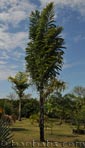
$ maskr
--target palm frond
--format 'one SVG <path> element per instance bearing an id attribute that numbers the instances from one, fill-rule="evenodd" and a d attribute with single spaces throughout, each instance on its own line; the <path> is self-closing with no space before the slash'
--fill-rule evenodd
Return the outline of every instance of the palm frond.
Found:
<path id="1" fill-rule="evenodd" d="M 10 129 L 9 124 L 6 120 L 1 118 L 0 121 L 0 147 L 2 148 L 6 147 L 4 148 L 11 148 L 12 146 L 12 138 L 13 136 Z"/>

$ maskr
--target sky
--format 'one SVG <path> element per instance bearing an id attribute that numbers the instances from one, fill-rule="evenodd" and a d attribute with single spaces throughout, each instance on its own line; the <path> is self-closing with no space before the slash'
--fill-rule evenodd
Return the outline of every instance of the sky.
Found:
<path id="1" fill-rule="evenodd" d="M 25 49 L 29 40 L 29 18 L 31 11 L 33 11 L 37 9 L 40 11 L 49 3 L 47 2 L 54 2 L 54 6 L 56 25 L 59 26 L 63 26 L 63 30 L 62 35 L 65 41 L 65 45 L 66 49 L 63 51 L 65 52 L 64 57 L 64 64 L 61 72 L 60 73 L 60 79 L 68 83 L 68 88 L 66 91 L 67 93 L 72 91 L 72 89 L 76 86 L 81 86 L 85 87 L 85 0 L 35 0 L 0 0 L 0 98 L 8 96 L 12 91 L 11 84 L 12 83 L 8 82 L 8 77 L 11 76 L 15 76 L 16 73 L 20 71 L 25 71 Z M 36 90 L 33 88 L 29 88 L 26 93 L 32 93 L 34 97 L 35 95 L 36 97 Z"/>

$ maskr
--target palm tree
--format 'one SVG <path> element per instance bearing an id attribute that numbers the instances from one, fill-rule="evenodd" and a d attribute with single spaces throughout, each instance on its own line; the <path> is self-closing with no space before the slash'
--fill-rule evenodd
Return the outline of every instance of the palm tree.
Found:
<path id="1" fill-rule="evenodd" d="M 18 120 L 21 121 L 21 100 L 24 94 L 24 91 L 28 88 L 29 84 L 26 82 L 28 82 L 28 78 L 26 73 L 22 72 L 18 72 L 15 76 L 16 77 L 11 77 L 11 76 L 7 79 L 12 82 L 13 85 L 12 86 L 13 89 L 15 90 L 19 97 L 19 113 Z"/>
<path id="2" fill-rule="evenodd" d="M 37 87 L 37 91 L 39 91 L 40 97 L 40 137 L 40 141 L 44 141 L 44 101 L 45 100 L 44 96 L 44 92 L 45 88 L 56 76 L 60 74 L 60 70 L 62 69 L 63 61 L 63 57 L 64 51 L 61 49 L 64 48 L 63 43 L 64 45 L 64 40 L 60 35 L 63 29 L 61 26 L 57 26 L 55 25 L 54 14 L 54 8 L 53 3 L 49 3 L 41 12 L 41 13 L 37 10 L 31 13 L 30 17 L 29 36 L 30 40 L 26 49 L 26 58 L 25 56 L 26 64 L 26 70 L 29 71 L 31 77 L 33 82 L 36 86 Z"/>

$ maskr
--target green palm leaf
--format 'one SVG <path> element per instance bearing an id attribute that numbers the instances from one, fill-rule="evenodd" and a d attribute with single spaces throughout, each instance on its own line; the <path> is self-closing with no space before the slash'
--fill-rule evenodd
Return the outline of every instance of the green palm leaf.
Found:
<path id="1" fill-rule="evenodd" d="M 3 148 L 11 148 L 12 146 L 12 134 L 10 129 L 9 124 L 5 119 L 0 119 L 0 147 Z"/>

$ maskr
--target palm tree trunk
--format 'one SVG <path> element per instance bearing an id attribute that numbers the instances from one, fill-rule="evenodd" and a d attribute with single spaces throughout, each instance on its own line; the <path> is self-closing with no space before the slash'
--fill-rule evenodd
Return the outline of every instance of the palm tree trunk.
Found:
<path id="1" fill-rule="evenodd" d="M 19 103 L 19 113 L 18 120 L 21 121 L 21 98 L 20 96 Z"/>
<path id="2" fill-rule="evenodd" d="M 40 141 L 42 142 L 46 141 L 44 139 L 44 103 L 43 92 L 43 88 L 41 88 L 40 91 L 40 125 L 39 123 L 40 129 Z"/>

